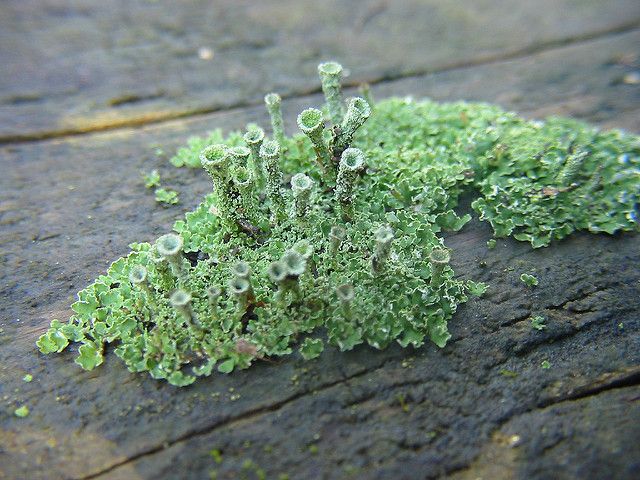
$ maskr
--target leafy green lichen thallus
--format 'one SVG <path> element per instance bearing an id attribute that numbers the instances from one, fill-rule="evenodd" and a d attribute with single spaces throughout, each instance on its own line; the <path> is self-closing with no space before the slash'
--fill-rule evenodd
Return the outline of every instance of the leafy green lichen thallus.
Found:
<path id="1" fill-rule="evenodd" d="M 318 72 L 321 80 L 322 90 L 326 100 L 330 119 L 334 126 L 341 123 L 344 113 L 344 106 L 341 88 L 341 84 L 343 73 L 343 68 L 338 62 L 326 62 L 318 65 Z"/>
<path id="2" fill-rule="evenodd" d="M 178 281 L 182 281 L 186 280 L 187 270 L 182 250 L 183 248 L 183 241 L 180 236 L 172 233 L 168 233 L 158 238 L 155 245 L 158 254 L 166 260 L 170 266 L 173 275 Z"/>
<path id="3" fill-rule="evenodd" d="M 585 149 L 577 152 L 573 152 L 568 155 L 563 166 L 556 177 L 556 184 L 560 187 L 568 187 L 572 181 L 579 173 L 582 168 L 584 163 L 591 153 Z"/>
<path id="4" fill-rule="evenodd" d="M 374 234 L 375 244 L 375 249 L 371 261 L 373 273 L 378 274 L 382 271 L 389 257 L 391 249 L 391 244 L 394 238 L 394 234 L 392 228 L 387 225 L 383 225 L 376 230 Z"/>
<path id="5" fill-rule="evenodd" d="M 371 114 L 371 109 L 368 103 L 362 98 L 357 97 L 350 100 L 344 118 L 339 127 L 336 131 L 332 146 L 334 159 L 339 157 L 343 151 L 351 145 L 356 131 L 364 124 Z"/>
<path id="6" fill-rule="evenodd" d="M 285 138 L 282 113 L 281 108 L 281 97 L 275 93 L 270 93 L 263 97 L 269 114 L 270 116 L 274 137 L 282 149 L 285 147 Z"/>
<path id="7" fill-rule="evenodd" d="M 307 216 L 310 206 L 310 200 L 314 182 L 310 177 L 302 173 L 298 173 L 291 178 L 291 189 L 293 194 L 294 206 L 294 214 L 298 219 L 303 219 Z"/>
<path id="8" fill-rule="evenodd" d="M 320 110 L 313 108 L 308 108 L 300 113 L 297 118 L 297 124 L 300 129 L 310 140 L 313 146 L 316 155 L 316 159 L 324 175 L 335 175 L 332 163 L 332 155 L 323 134 L 325 128 L 323 115 Z"/>
<path id="9" fill-rule="evenodd" d="M 281 152 L 280 147 L 276 141 L 268 141 L 264 141 L 260 149 L 260 154 L 266 173 L 266 189 L 269 200 L 273 219 L 277 223 L 286 217 L 286 202 L 282 185 L 283 174 L 281 169 L 280 162 Z"/>
<path id="10" fill-rule="evenodd" d="M 450 253 L 448 249 L 436 247 L 432 249 L 429 255 L 429 260 L 431 267 L 431 281 L 430 283 L 432 288 L 437 289 L 442 285 L 442 276 L 444 269 L 450 262 Z"/>
<path id="11" fill-rule="evenodd" d="M 256 178 L 257 183 L 260 188 L 264 188 L 264 172 L 262 162 L 260 155 L 260 149 L 265 137 L 264 130 L 255 125 L 251 125 L 243 135 L 244 140 L 251 152 L 251 157 L 253 165 L 252 168 L 254 174 Z"/>

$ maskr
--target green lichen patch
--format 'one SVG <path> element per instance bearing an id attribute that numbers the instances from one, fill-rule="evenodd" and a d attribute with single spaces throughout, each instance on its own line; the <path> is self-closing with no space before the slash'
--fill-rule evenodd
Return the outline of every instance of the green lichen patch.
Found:
<path id="1" fill-rule="evenodd" d="M 155 188 L 155 200 L 159 203 L 169 205 L 173 205 L 179 203 L 179 196 L 178 192 L 170 189 L 160 188 Z"/>
<path id="2" fill-rule="evenodd" d="M 637 137 L 617 131 L 603 132 L 575 120 L 552 118 L 544 122 L 527 122 L 513 119 L 491 132 L 495 139 L 490 149 L 476 162 L 478 175 L 477 184 L 483 196 L 473 203 L 474 209 L 480 213 L 482 219 L 490 222 L 497 237 L 512 236 L 518 240 L 529 241 L 534 248 L 548 245 L 553 240 L 560 240 L 576 230 L 587 230 L 595 233 L 638 230 L 638 203 L 640 196 L 640 143 Z"/>
<path id="3" fill-rule="evenodd" d="M 336 124 L 325 128 L 321 110 L 305 110 L 297 120 L 303 133 L 270 141 L 255 124 L 224 139 L 219 131 L 204 139 L 193 139 L 171 160 L 176 166 L 203 166 L 213 183 L 213 190 L 194 211 L 175 223 L 174 232 L 150 243 L 133 244 L 131 254 L 114 262 L 106 273 L 78 294 L 69 323 L 54 321 L 37 343 L 42 353 L 62 352 L 70 343 L 81 342 L 77 363 L 87 370 L 102 364 L 105 344 L 114 343 L 116 353 L 132 372 L 144 372 L 178 386 L 188 385 L 200 376 L 246 368 L 259 359 L 290 354 L 297 350 L 305 360 L 318 357 L 327 344 L 347 351 L 362 343 L 382 350 L 393 342 L 418 347 L 429 341 L 443 348 L 450 337 L 447 324 L 460 304 L 485 291 L 487 285 L 456 277 L 449 263 L 455 253 L 446 248 L 440 233 L 460 230 L 471 217 L 454 213 L 462 191 L 479 188 L 481 196 L 473 205 L 493 225 L 497 236 L 512 235 L 540 247 L 576 228 L 610 232 L 636 229 L 638 189 L 638 138 L 618 133 L 599 133 L 584 124 L 555 120 L 545 123 L 529 122 L 491 105 L 388 99 L 371 107 L 363 98 L 344 102 L 333 73 L 322 72 L 330 103 L 329 114 Z M 588 226 L 577 215 L 563 215 L 573 196 L 582 196 L 588 183 L 593 193 Z M 540 203 L 542 184 L 556 178 L 556 203 Z M 269 95 L 269 110 L 280 137 L 280 104 Z"/>

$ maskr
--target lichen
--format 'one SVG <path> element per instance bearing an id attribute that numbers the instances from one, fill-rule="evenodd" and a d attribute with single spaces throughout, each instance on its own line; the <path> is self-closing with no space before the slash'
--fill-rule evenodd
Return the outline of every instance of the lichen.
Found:
<path id="1" fill-rule="evenodd" d="M 110 343 L 131 372 L 143 372 L 183 387 L 198 377 L 247 367 L 259 359 L 290 354 L 296 347 L 304 359 L 319 357 L 326 343 L 347 351 L 363 343 L 382 350 L 393 342 L 420 347 L 427 339 L 443 348 L 450 337 L 447 325 L 461 303 L 486 291 L 486 285 L 455 276 L 450 262 L 457 254 L 446 247 L 440 232 L 460 230 L 471 217 L 454 212 L 463 191 L 478 191 L 473 208 L 493 226 L 496 238 L 510 235 L 539 247 L 579 229 L 611 233 L 621 230 L 637 230 L 640 143 L 637 137 L 619 132 L 603 132 L 579 122 L 561 119 L 533 123 L 491 105 L 460 102 L 443 104 L 394 98 L 372 105 L 362 97 L 344 102 L 338 80 L 343 68 L 329 63 L 319 68 L 333 126 L 325 129 L 322 108 L 308 108 L 297 119 L 302 133 L 286 137 L 281 129 L 280 98 L 266 98 L 277 138 L 269 140 L 255 124 L 224 138 L 219 130 L 204 139 L 194 138 L 170 161 L 177 166 L 204 167 L 214 186 L 203 202 L 156 242 L 133 244 L 131 254 L 114 262 L 105 274 L 79 293 L 69 322 L 54 321 L 37 343 L 42 353 L 61 352 L 71 343 L 82 343 L 77 363 L 89 370 L 103 362 L 104 345 Z"/>

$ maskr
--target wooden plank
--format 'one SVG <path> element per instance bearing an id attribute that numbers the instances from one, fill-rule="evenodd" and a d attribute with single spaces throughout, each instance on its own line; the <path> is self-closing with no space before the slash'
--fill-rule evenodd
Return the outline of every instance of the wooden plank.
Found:
<path id="1" fill-rule="evenodd" d="M 501 0 L 410 0 L 396 3 L 389 0 L 337 1 L 266 0 L 255 2 L 233 0 L 184 2 L 170 6 L 163 2 L 116 0 L 108 1 L 10 0 L 0 5 L 0 63 L 4 67 L 0 82 L 0 142 L 54 136 L 126 125 L 133 125 L 260 102 L 265 91 L 276 90 L 286 97 L 317 90 L 316 66 L 322 59 L 338 59 L 352 70 L 351 82 L 376 81 L 524 54 L 548 46 L 630 28 L 640 22 L 640 8 L 636 0 L 539 0 L 535 2 L 516 2 Z"/>
<path id="2" fill-rule="evenodd" d="M 0 477 L 11 478 L 113 478 L 204 477 L 211 468 L 236 477 L 250 458 L 273 475 L 283 472 L 300 479 L 318 471 L 335 478 L 352 471 L 363 477 L 375 471 L 400 478 L 409 467 L 433 476 L 469 465 L 493 430 L 513 416 L 562 399 L 606 373 L 640 365 L 637 316 L 639 243 L 636 235 L 608 236 L 578 235 L 549 249 L 531 251 L 529 245 L 507 240 L 488 253 L 484 244 L 491 230 L 477 221 L 446 240 L 456 253 L 456 272 L 491 283 L 492 294 L 463 308 L 452 324 L 455 340 L 444 350 L 427 347 L 411 353 L 395 347 L 381 353 L 365 348 L 346 354 L 330 351 L 312 363 L 289 358 L 277 364 L 261 364 L 230 376 L 218 376 L 181 390 L 126 371 L 112 353 L 98 370 L 84 373 L 72 363 L 73 353 L 43 358 L 32 346 L 51 318 L 66 318 L 73 295 L 127 249 L 128 242 L 152 239 L 166 231 L 182 210 L 189 210 L 210 187 L 204 173 L 160 167 L 166 182 L 182 191 L 183 205 L 160 209 L 141 185 L 140 172 L 159 165 L 153 152 L 157 144 L 169 152 L 189 136 L 215 127 L 240 128 L 248 121 L 266 121 L 263 108 L 247 108 L 154 126 L 1 147 L 0 152 L 5 171 L 0 180 L 1 221 L 0 322 L 0 391 L 4 408 L 0 418 Z M 531 113 L 558 108 L 632 130 L 637 119 L 621 124 L 619 112 L 637 106 L 637 87 L 614 81 L 631 69 L 612 60 L 637 49 L 640 32 L 635 31 L 523 58 L 390 82 L 376 86 L 376 96 L 391 94 L 500 101 L 507 107 Z M 516 279 L 521 270 L 536 265 L 542 283 L 533 295 Z M 288 101 L 284 107 L 289 126 L 299 109 L 320 102 L 318 95 Z M 527 315 L 541 311 L 552 318 L 543 337 L 532 334 Z M 26 420 L 13 417 L 12 410 L 24 402 L 32 409 Z M 215 447 L 226 451 L 219 467 L 207 453 Z M 592 110 L 578 110 L 584 99 L 593 99 Z M 547 358 L 554 367 L 543 372 L 538 365 Z M 399 394 L 408 399 L 409 413 L 401 408 Z M 36 377 L 30 384 L 20 380 L 27 371 Z M 515 379 L 499 373 L 503 370 L 519 372 Z M 569 309 L 583 302 L 596 307 Z M 318 454 L 308 447 L 317 443 Z"/>

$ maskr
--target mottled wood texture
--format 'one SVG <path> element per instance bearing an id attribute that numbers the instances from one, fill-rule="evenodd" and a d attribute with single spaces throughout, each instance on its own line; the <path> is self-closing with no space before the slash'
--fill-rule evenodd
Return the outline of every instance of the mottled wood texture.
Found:
<path id="1" fill-rule="evenodd" d="M 210 186 L 204 173 L 173 169 L 155 148 L 171 153 L 190 136 L 215 128 L 238 129 L 250 121 L 268 122 L 260 101 L 266 88 L 283 93 L 286 124 L 291 131 L 298 110 L 320 102 L 314 68 L 320 59 L 337 58 L 351 69 L 350 84 L 371 80 L 375 96 L 408 95 L 496 102 L 529 116 L 568 115 L 640 133 L 640 87 L 632 82 L 640 52 L 640 8 L 636 1 L 559 1 L 519 2 L 488 0 L 459 2 L 262 2 L 222 1 L 212 7 L 200 2 L 4 2 L 0 7 L 0 77 L 0 377 L 0 478 L 87 479 L 205 478 L 215 469 L 219 478 L 256 477 L 255 469 L 241 467 L 249 459 L 273 478 L 285 473 L 291 478 L 632 478 L 639 461 L 640 293 L 640 243 L 637 235 L 577 235 L 541 251 L 512 240 L 500 240 L 495 251 L 485 249 L 491 229 L 476 220 L 448 238 L 457 274 L 489 282 L 489 294 L 464 306 L 451 323 L 453 341 L 442 351 L 430 345 L 418 350 L 360 348 L 345 354 L 330 350 L 311 363 L 294 357 L 227 376 L 216 375 L 184 390 L 128 373 L 111 352 L 98 370 L 83 373 L 72 361 L 73 352 L 44 358 L 33 346 L 52 318 L 66 318 L 75 293 L 99 274 L 134 241 L 151 240 L 168 230 L 175 219 L 194 207 Z M 141 184 L 140 172 L 159 167 L 165 183 L 181 191 L 182 203 L 161 209 Z M 541 285 L 529 290 L 517 279 L 521 272 L 535 266 Z M 549 319 L 546 331 L 531 330 L 529 316 L 540 312 Z M 13 417 L 13 410 L 24 403 L 32 410 L 26 419 Z M 198 59 L 199 47 L 212 48 L 212 60 Z M 223 463 L 217 464 L 208 451 L 220 449 Z M 20 380 L 27 371 L 35 377 L 30 384 Z"/>

